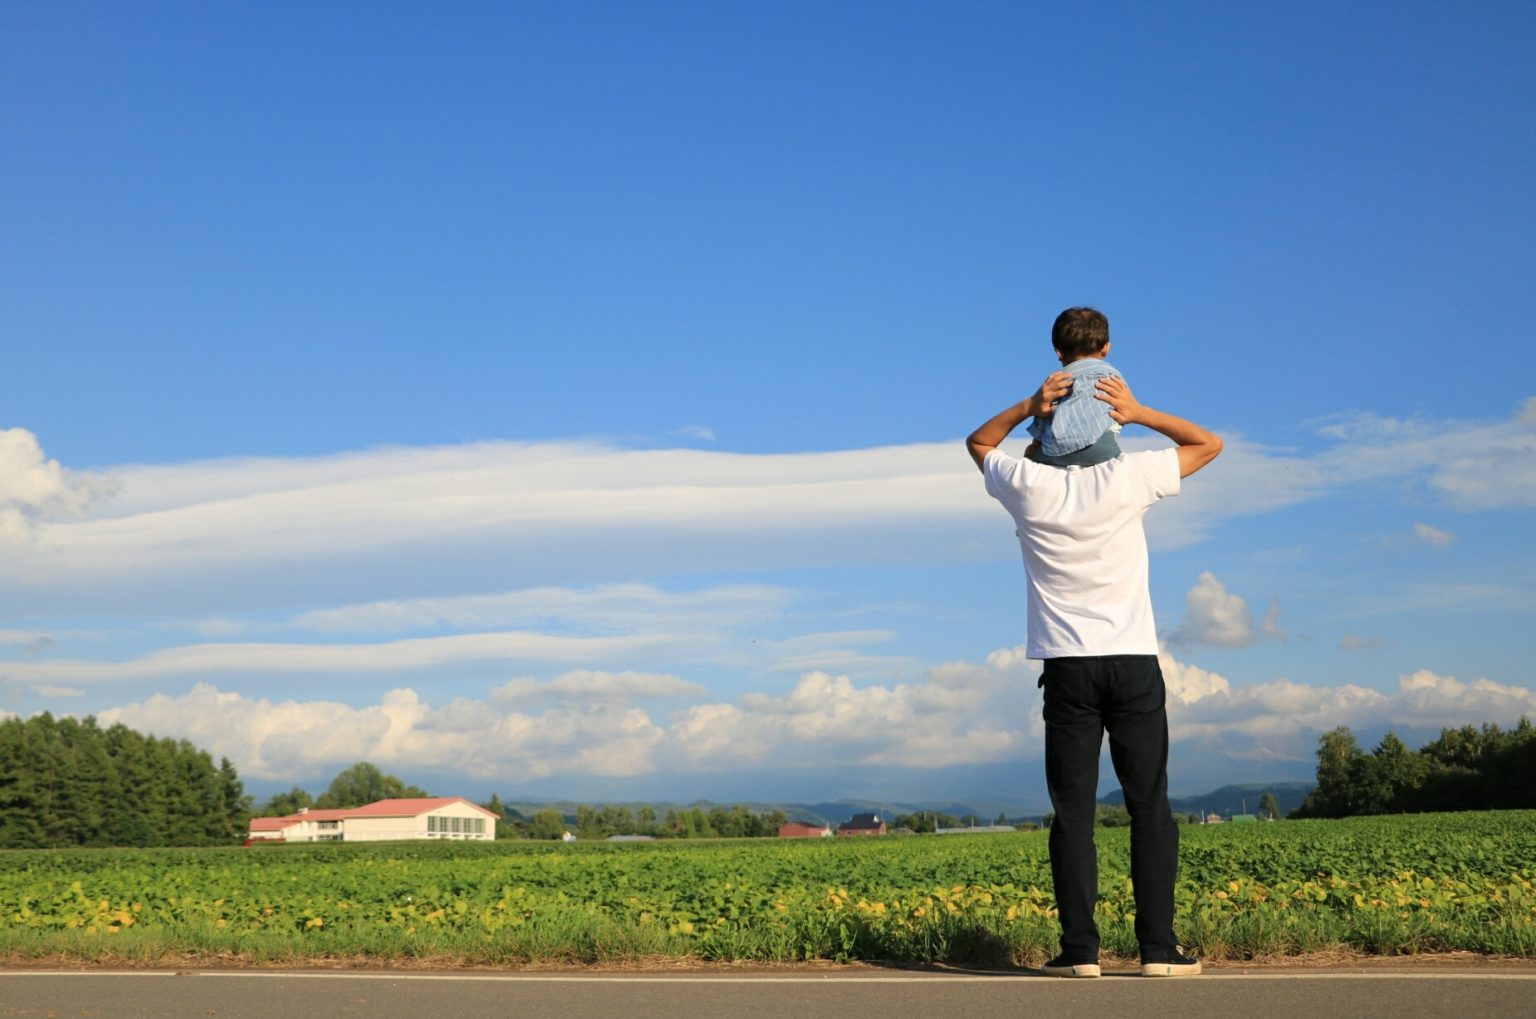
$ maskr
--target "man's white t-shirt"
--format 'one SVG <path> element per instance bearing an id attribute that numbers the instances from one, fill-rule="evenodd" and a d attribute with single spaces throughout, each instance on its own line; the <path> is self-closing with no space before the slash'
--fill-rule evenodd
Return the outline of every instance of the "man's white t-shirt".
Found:
<path id="1" fill-rule="evenodd" d="M 1152 504 L 1181 490 L 1178 451 L 1171 449 L 1126 454 L 1093 467 L 1054 467 L 1016 458 L 994 448 L 982 462 L 987 491 L 1007 509 L 1015 520 L 1027 577 L 1027 657 L 1034 659 L 1122 654 L 1158 654 L 1148 583 L 1148 554 L 1141 517 Z"/>

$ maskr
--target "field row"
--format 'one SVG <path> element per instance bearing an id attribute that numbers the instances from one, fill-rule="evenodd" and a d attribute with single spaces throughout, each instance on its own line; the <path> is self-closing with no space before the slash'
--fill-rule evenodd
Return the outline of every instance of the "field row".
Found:
<path id="1" fill-rule="evenodd" d="M 631 959 L 661 955 L 726 960 L 866 959 L 1031 964 L 1053 954 L 1057 935 L 1044 832 L 950 837 L 605 845 L 429 843 L 0 854 L 0 946 L 14 957 L 54 955 L 151 961 L 170 955 L 238 956 L 258 961 L 364 956 L 378 961 L 416 957 L 475 963 Z M 1269 957 L 1340 947 L 1385 954 L 1458 950 L 1536 956 L 1536 811 L 1185 828 L 1177 895 L 1180 939 L 1210 959 Z M 1126 830 L 1102 831 L 1100 919 L 1107 953 L 1135 956 Z"/>

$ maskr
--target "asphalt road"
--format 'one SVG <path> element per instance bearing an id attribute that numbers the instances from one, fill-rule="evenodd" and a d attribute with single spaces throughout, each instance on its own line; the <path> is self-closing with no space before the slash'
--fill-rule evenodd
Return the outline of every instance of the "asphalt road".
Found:
<path id="1" fill-rule="evenodd" d="M 570 973 L 548 974 L 219 971 L 0 971 L 0 1017 L 55 1019 L 146 1019 L 152 1017 L 235 1019 L 318 1016 L 411 1019 L 535 1016 L 545 1019 L 608 1017 L 751 1016 L 755 1019 L 831 1014 L 843 1019 L 888 1019 L 892 1016 L 949 1014 L 1010 1016 L 1107 1014 L 1188 1019 L 1277 1019 L 1317 1015 L 1357 1019 L 1473 1016 L 1482 1019 L 1536 1016 L 1536 967 L 1474 967 L 1463 969 L 1436 965 L 1392 970 L 1217 970 L 1195 978 L 1157 979 L 1107 974 L 1098 980 L 1066 980 L 1016 974 L 941 973 L 875 970 L 739 974 L 717 971 L 680 974 Z"/>

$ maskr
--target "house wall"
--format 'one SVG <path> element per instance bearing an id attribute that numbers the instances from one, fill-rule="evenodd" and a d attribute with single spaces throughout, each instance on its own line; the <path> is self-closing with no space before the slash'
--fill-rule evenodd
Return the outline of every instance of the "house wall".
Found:
<path id="1" fill-rule="evenodd" d="M 413 817 L 395 816 L 358 817 L 348 818 L 344 821 L 346 841 L 369 841 L 411 839 L 494 840 L 494 819 L 466 804 L 451 804 Z M 439 825 L 429 823 L 428 817 L 441 819 Z M 459 820 L 459 825 L 452 824 L 455 819 Z M 432 830 L 439 827 L 444 830 Z"/>

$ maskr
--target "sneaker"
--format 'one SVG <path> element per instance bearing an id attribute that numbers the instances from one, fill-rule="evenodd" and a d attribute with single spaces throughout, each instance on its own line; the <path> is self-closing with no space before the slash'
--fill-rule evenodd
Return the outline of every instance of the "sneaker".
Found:
<path id="1" fill-rule="evenodd" d="M 1059 956 L 1045 963 L 1041 968 L 1045 976 L 1076 978 L 1098 978 L 1101 974 L 1101 969 L 1097 962 L 1069 962 L 1065 956 Z"/>
<path id="2" fill-rule="evenodd" d="M 1181 951 L 1175 951 L 1171 956 L 1154 960 L 1143 960 L 1141 967 L 1141 975 L 1145 977 L 1171 977 L 1199 975 L 1202 971 L 1200 960 L 1183 955 Z"/>

